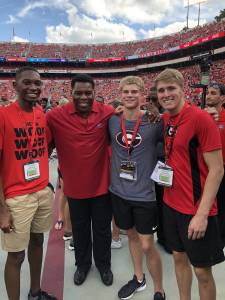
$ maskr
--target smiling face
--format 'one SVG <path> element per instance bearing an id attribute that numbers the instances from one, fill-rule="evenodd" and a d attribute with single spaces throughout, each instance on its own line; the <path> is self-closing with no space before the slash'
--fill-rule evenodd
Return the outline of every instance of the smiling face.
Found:
<path id="1" fill-rule="evenodd" d="M 180 112 L 185 102 L 184 99 L 184 95 L 183 90 L 181 86 L 174 82 L 170 82 L 160 81 L 157 84 L 157 94 L 160 105 L 172 115 L 174 115 Z"/>
<path id="2" fill-rule="evenodd" d="M 72 92 L 73 100 L 75 107 L 77 110 L 81 115 L 88 115 L 90 112 L 93 104 L 94 98 L 94 88 L 90 82 L 76 82 L 73 87 Z"/>
<path id="3" fill-rule="evenodd" d="M 127 84 L 123 86 L 121 92 L 121 101 L 125 108 L 130 109 L 134 109 L 140 106 L 141 101 L 143 96 L 141 90 L 140 92 L 140 88 L 135 84 Z"/>
<path id="4" fill-rule="evenodd" d="M 40 74 L 34 71 L 28 70 L 26 70 L 19 75 L 14 84 L 14 88 L 16 89 L 18 95 L 18 99 L 20 103 L 24 103 L 31 104 L 34 102 L 38 101 L 40 97 L 42 86 L 42 82 L 40 78 Z"/>

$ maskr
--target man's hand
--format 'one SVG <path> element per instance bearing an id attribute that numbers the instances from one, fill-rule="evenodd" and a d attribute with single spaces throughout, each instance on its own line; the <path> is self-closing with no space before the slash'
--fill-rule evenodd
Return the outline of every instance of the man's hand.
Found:
<path id="1" fill-rule="evenodd" d="M 117 115 L 122 113 L 124 110 L 124 106 L 120 105 L 115 109 L 115 114 L 117 114 Z"/>
<path id="2" fill-rule="evenodd" d="M 10 212 L 7 207 L 7 206 L 3 205 L 5 206 L 0 206 L 0 229 L 5 233 L 10 233 L 12 231 L 13 227 L 13 221 L 12 216 Z"/>
<path id="3" fill-rule="evenodd" d="M 203 238 L 205 234 L 207 228 L 208 222 L 208 217 L 203 215 L 197 215 L 197 214 L 192 218 L 188 228 L 188 239 L 194 240 Z"/>
<path id="4" fill-rule="evenodd" d="M 149 122 L 154 123 L 159 122 L 161 119 L 160 114 L 158 108 L 154 105 L 150 106 L 149 107 L 149 108 L 147 112 L 145 113 L 149 116 L 148 117 Z"/>
<path id="5" fill-rule="evenodd" d="M 211 107 L 207 106 L 205 109 L 213 118 L 216 122 L 219 120 L 219 114 L 215 107 Z"/>

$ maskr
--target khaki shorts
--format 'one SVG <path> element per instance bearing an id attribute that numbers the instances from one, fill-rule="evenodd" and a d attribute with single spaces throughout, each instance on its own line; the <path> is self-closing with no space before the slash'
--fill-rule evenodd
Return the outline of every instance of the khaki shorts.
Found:
<path id="1" fill-rule="evenodd" d="M 14 228 L 11 233 L 5 233 L 1 231 L 1 237 L 2 249 L 8 252 L 18 252 L 26 249 L 28 246 L 30 238 L 30 233 L 42 233 L 50 230 L 52 223 L 52 215 L 53 193 L 49 187 L 46 188 L 34 193 L 7 199 L 6 203 L 12 215 L 13 219 L 13 224 Z"/>

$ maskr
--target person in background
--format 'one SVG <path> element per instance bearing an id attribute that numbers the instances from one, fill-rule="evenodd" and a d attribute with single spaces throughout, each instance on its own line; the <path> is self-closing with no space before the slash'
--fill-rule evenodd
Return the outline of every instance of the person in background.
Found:
<path id="1" fill-rule="evenodd" d="M 58 167 L 58 179 L 59 185 L 58 183 L 59 189 L 59 195 L 58 216 L 57 221 L 55 225 L 55 229 L 58 230 L 64 229 L 64 233 L 63 238 L 64 241 L 70 241 L 69 246 L 69 250 L 74 250 L 74 245 L 72 233 L 72 228 L 69 211 L 68 202 L 66 197 L 65 197 L 63 189 L 64 189 L 63 177 L 59 166 Z M 69 99 L 63 98 L 59 100 L 59 106 L 62 106 L 68 103 L 69 103 Z"/>
<path id="2" fill-rule="evenodd" d="M 225 108 L 224 110 L 223 105 L 225 98 L 225 86 L 221 84 L 215 82 L 211 82 L 208 87 L 206 98 L 206 103 L 207 107 L 211 108 L 215 108 L 218 113 L 218 121 L 216 122 L 219 129 L 221 138 L 224 168 L 225 170 Z M 218 217 L 220 229 L 221 236 L 223 244 L 224 247 L 225 245 L 225 176 L 223 176 L 217 195 L 218 213 Z"/>
<path id="3" fill-rule="evenodd" d="M 122 240 L 120 236 L 120 228 L 116 225 L 114 217 L 112 219 L 112 236 L 111 249 L 120 249 L 122 246 Z M 109 104 L 115 108 L 115 110 L 118 106 L 122 106 L 122 102 L 119 100 L 115 100 Z M 111 144 L 109 147 L 110 156 L 111 158 Z"/>
<path id="4" fill-rule="evenodd" d="M 156 182 L 155 187 L 157 204 L 158 214 L 158 218 L 157 237 L 157 241 L 168 254 L 171 254 L 172 252 L 171 250 L 166 243 L 166 242 L 163 225 L 163 197 L 164 187 Z M 154 86 L 150 88 L 150 93 L 149 91 L 148 99 L 150 106 L 148 109 L 152 107 L 152 106 L 156 107 L 159 112 L 163 114 L 163 109 L 159 103 L 158 101 L 156 88 Z M 164 142 L 160 141 L 157 146 L 157 159 L 160 161 L 165 162 Z"/>

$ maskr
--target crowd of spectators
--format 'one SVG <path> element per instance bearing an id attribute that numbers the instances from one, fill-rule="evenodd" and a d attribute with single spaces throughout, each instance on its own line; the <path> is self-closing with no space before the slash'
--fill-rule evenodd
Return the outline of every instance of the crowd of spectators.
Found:
<path id="1" fill-rule="evenodd" d="M 133 55 L 142 55 L 154 51 L 172 48 L 185 43 L 214 34 L 221 31 L 225 31 L 225 20 L 221 20 L 223 21 L 210 23 L 190 29 L 186 29 L 174 34 L 143 40 L 120 43 L 88 44 L 48 44 L 26 43 L 0 43 L 0 56 L 9 57 L 34 57 L 38 58 L 42 57 L 51 58 L 64 58 L 68 59 L 91 58 L 123 57 Z"/>
<path id="2" fill-rule="evenodd" d="M 53 106 L 57 105 L 60 99 L 64 98 L 71 99 L 71 94 L 70 79 L 44 79 L 44 84 L 43 91 L 41 97 L 49 99 Z M 201 97 L 201 88 L 192 88 L 191 86 L 195 84 L 200 83 L 201 79 L 201 75 L 200 68 L 197 64 L 193 66 L 186 67 L 178 69 L 182 72 L 185 79 L 185 87 L 184 89 L 186 97 L 190 102 L 198 102 Z M 120 78 L 118 77 L 112 77 L 108 78 L 103 78 L 105 79 L 97 78 L 95 79 L 96 87 L 96 97 L 102 97 L 106 103 L 110 103 L 116 99 L 119 99 L 119 92 L 118 90 Z M 15 92 L 13 88 L 13 82 L 11 78 L 6 78 L 4 79 L 0 79 L 0 103 L 6 104 L 9 101 L 13 101 L 16 97 Z M 211 67 L 210 76 L 210 81 L 216 81 L 225 84 L 225 60 L 220 60 L 213 63 Z M 152 87 L 154 79 L 157 76 L 158 72 L 150 73 L 139 73 L 138 75 L 142 77 L 145 83 L 146 88 L 145 92 L 145 96 L 147 97 L 150 89 Z"/>

